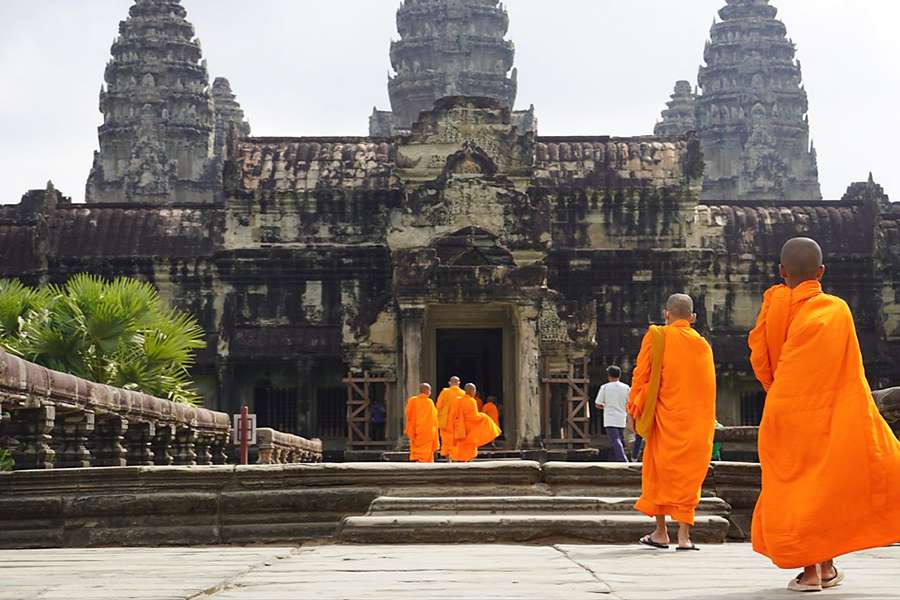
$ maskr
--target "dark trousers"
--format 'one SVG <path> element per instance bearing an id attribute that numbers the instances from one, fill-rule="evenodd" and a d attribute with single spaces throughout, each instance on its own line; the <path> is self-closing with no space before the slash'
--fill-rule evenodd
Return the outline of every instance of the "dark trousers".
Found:
<path id="1" fill-rule="evenodd" d="M 640 462 L 642 458 L 641 456 L 643 448 L 644 442 L 643 438 L 635 433 L 635 439 L 632 448 L 632 460 L 636 462 Z"/>
<path id="2" fill-rule="evenodd" d="M 618 427 L 606 427 L 607 434 L 611 442 L 613 459 L 616 462 L 629 462 L 625 451 L 624 442 L 624 428 Z"/>

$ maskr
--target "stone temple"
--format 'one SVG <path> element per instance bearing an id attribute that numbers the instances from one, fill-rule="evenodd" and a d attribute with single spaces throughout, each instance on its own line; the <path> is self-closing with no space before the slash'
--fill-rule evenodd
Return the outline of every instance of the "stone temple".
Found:
<path id="1" fill-rule="evenodd" d="M 900 381 L 900 210 L 873 180 L 852 184 L 843 199 L 821 200 L 795 49 L 767 0 L 728 0 L 712 30 L 696 93 L 689 82 L 679 82 L 654 136 L 540 136 L 534 109 L 517 113 L 513 44 L 506 39 L 509 16 L 496 0 L 405 0 L 398 12 L 399 41 L 390 48 L 395 74 L 388 83 L 392 110 L 373 113 L 370 137 L 251 138 L 249 124 L 227 79 L 211 79 L 188 16 L 178 0 L 136 0 L 119 29 L 100 94 L 99 148 L 88 179 L 85 205 L 72 203 L 51 186 L 26 193 L 20 204 L 0 206 L 0 277 L 18 277 L 27 283 L 58 282 L 77 272 L 133 276 L 152 281 L 171 301 L 199 317 L 209 336 L 195 373 L 208 407 L 233 413 L 246 401 L 263 426 L 321 438 L 332 451 L 382 451 L 402 443 L 402 402 L 424 380 L 440 386 L 452 373 L 479 383 L 482 394 L 500 397 L 506 448 L 586 448 L 600 427 L 588 401 L 613 362 L 630 371 L 647 323 L 658 322 L 668 294 L 685 290 L 697 299 L 698 326 L 714 346 L 719 374 L 719 419 L 728 425 L 757 424 L 764 397 L 750 370 L 746 340 L 764 290 L 776 280 L 779 246 L 790 237 L 804 233 L 820 239 L 828 254 L 827 288 L 846 298 L 853 308 L 872 387 Z M 385 427 L 374 417 L 376 403 L 386 407 Z"/>

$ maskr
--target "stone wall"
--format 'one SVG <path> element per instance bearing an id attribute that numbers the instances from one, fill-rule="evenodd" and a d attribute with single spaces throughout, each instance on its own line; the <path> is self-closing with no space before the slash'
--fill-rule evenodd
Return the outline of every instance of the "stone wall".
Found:
<path id="1" fill-rule="evenodd" d="M 235 138 L 226 150 L 221 205 L 145 203 L 74 205 L 52 188 L 27 194 L 20 205 L 0 207 L 0 277 L 19 277 L 28 283 L 59 282 L 78 272 L 134 276 L 152 281 L 169 301 L 199 317 L 209 337 L 194 374 L 210 408 L 234 413 L 245 400 L 253 407 L 260 389 L 287 390 L 296 396 L 295 434 L 325 438 L 330 448 L 342 448 L 346 435 L 340 422 L 349 371 L 380 370 L 400 382 L 391 412 L 395 434 L 402 430 L 399 403 L 418 378 L 433 377 L 429 348 L 403 344 L 405 334 L 428 343 L 429 307 L 457 308 L 461 316 L 505 310 L 504 324 L 532 341 L 541 354 L 510 369 L 514 402 L 539 393 L 542 359 L 564 362 L 591 356 L 593 385 L 602 384 L 604 366 L 615 362 L 630 370 L 647 323 L 661 319 L 661 308 L 669 293 L 685 290 L 697 299 L 699 328 L 713 344 L 720 376 L 720 419 L 727 425 L 742 425 L 741 403 L 761 391 L 748 369 L 746 335 L 755 318 L 764 289 L 776 282 L 779 246 L 792 235 L 811 235 L 823 242 L 829 267 L 824 287 L 848 300 L 854 312 L 872 388 L 885 387 L 900 380 L 898 362 L 891 359 L 900 343 L 898 228 L 900 213 L 874 181 L 853 185 L 841 201 L 786 204 L 759 202 L 703 203 L 699 198 L 704 163 L 696 138 L 541 137 L 517 129 L 511 111 L 487 99 L 447 98 L 423 115 L 408 135 L 389 139 L 351 138 Z M 531 414 L 521 431 L 540 429 L 540 414 Z M 514 443 L 540 444 L 539 432 Z M 523 404 L 519 416 L 541 409 Z"/>

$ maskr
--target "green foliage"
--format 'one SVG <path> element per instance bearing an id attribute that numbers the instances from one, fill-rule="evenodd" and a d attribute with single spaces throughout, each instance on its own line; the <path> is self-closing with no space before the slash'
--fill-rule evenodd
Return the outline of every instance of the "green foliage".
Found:
<path id="1" fill-rule="evenodd" d="M 0 280 L 0 344 L 16 355 L 52 369 L 70 373 L 89 380 L 138 391 L 179 402 L 196 404 L 200 398 L 190 382 L 189 369 L 194 363 L 195 351 L 205 346 L 203 330 L 193 318 L 166 305 L 151 284 L 128 278 L 109 281 L 93 275 L 81 274 L 73 277 L 63 286 L 49 286 L 38 289 L 29 288 L 16 281 Z"/>
<path id="2" fill-rule="evenodd" d="M 0 449 L 0 472 L 8 471 L 12 471 L 14 467 L 14 462 L 10 450 Z"/>

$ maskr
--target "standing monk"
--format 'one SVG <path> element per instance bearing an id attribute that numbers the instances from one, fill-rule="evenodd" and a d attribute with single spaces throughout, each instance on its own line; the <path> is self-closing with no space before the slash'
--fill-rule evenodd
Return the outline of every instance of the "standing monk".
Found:
<path id="1" fill-rule="evenodd" d="M 440 453 L 442 457 L 449 457 L 451 448 L 453 447 L 453 436 L 449 429 L 449 417 L 452 400 L 459 396 L 465 395 L 465 393 L 460 387 L 460 378 L 456 376 L 452 376 L 449 380 L 448 387 L 443 389 L 440 393 L 437 400 L 438 424 L 441 440 Z"/>
<path id="2" fill-rule="evenodd" d="M 627 411 L 640 425 L 638 431 L 643 434 L 650 432 L 644 453 L 642 473 L 642 494 L 634 508 L 657 519 L 655 532 L 639 540 L 643 544 L 658 548 L 667 548 L 669 543 L 666 514 L 679 523 L 677 549 L 682 550 L 697 550 L 690 538 L 690 529 L 694 523 L 694 515 L 701 496 L 701 486 L 707 475 L 713 446 L 716 403 L 716 376 L 711 346 L 691 326 L 696 320 L 691 297 L 678 293 L 669 298 L 664 312 L 666 327 L 652 328 L 644 338 L 634 373 Z M 645 409 L 652 410 L 655 396 L 655 414 L 645 413 Z"/>
<path id="3" fill-rule="evenodd" d="M 410 441 L 410 462 L 434 463 L 434 454 L 439 448 L 437 411 L 431 397 L 432 387 L 427 383 L 421 383 L 419 394 L 408 399 L 406 409 L 406 428 L 405 432 Z"/>
<path id="4" fill-rule="evenodd" d="M 454 439 L 454 443 L 449 456 L 453 462 L 468 462 L 477 457 L 478 448 L 492 442 L 501 434 L 501 430 L 490 417 L 478 411 L 475 397 L 476 393 L 476 386 L 470 383 L 465 386 L 465 394 L 452 399 L 449 425 Z"/>
<path id="5" fill-rule="evenodd" d="M 804 568 L 804 572 L 790 582 L 789 589 L 796 591 L 815 591 L 840 585 L 845 575 L 834 567 L 833 558 L 855 551 L 891 544 L 900 540 L 900 445 L 874 403 L 866 378 L 851 311 L 842 299 L 824 294 L 820 283 L 825 271 L 821 247 L 809 238 L 794 238 L 782 250 L 780 272 L 785 282 L 766 291 L 756 326 L 750 335 L 751 362 L 757 377 L 768 392 L 759 433 L 759 453 L 762 472 L 762 489 L 752 520 L 752 547 L 782 568 Z"/>

